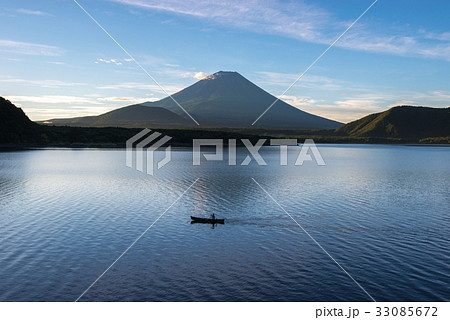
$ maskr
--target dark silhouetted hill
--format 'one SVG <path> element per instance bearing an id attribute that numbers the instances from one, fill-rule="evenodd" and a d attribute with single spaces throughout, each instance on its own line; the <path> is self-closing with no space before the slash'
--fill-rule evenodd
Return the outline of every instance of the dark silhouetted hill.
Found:
<path id="1" fill-rule="evenodd" d="M 360 119 L 344 125 L 335 131 L 338 134 L 343 134 L 351 136 L 389 138 L 398 138 L 413 141 L 418 141 L 425 138 L 450 137 L 450 108 L 437 108 L 404 106 L 397 106 L 383 112 L 369 115 Z"/>
<path id="2" fill-rule="evenodd" d="M 25 141 L 32 142 L 37 140 L 36 136 L 40 134 L 40 126 L 30 120 L 21 109 L 17 107 L 8 100 L 7 100 L 0 96 L 0 143 L 19 143 Z"/>

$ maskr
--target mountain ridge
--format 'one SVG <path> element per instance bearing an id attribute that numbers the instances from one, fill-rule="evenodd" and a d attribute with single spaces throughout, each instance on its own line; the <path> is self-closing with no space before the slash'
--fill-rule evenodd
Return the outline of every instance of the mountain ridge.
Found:
<path id="1" fill-rule="evenodd" d="M 380 143 L 397 144 L 401 143 L 442 144 L 450 144 L 450 108 L 435 108 L 404 106 L 402 107 L 395 107 L 380 113 L 369 115 L 335 130 L 331 129 L 312 130 L 266 129 L 262 128 L 211 130 L 195 127 L 187 129 L 157 129 L 162 133 L 173 137 L 173 145 L 189 145 L 193 139 L 206 138 L 232 139 L 249 138 L 253 139 L 262 138 L 267 139 L 274 135 L 279 138 L 312 139 L 318 143 Z M 109 147 L 125 147 L 125 141 L 139 132 L 143 128 L 94 127 L 46 126 L 35 123 L 29 119 L 23 111 L 8 100 L 0 97 L 0 147 L 23 146 L 55 146 L 78 147 L 82 146 Z M 406 131 L 401 126 L 412 127 Z M 374 130 L 378 126 L 381 133 Z M 414 134 L 410 134 L 411 129 Z"/>

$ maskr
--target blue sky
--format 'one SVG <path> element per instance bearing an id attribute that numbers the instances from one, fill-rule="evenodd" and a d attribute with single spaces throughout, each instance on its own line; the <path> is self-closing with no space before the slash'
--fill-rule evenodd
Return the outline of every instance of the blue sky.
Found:
<path id="1" fill-rule="evenodd" d="M 143 0 L 77 0 L 170 94 L 176 92 L 208 74 L 221 70 L 236 71 L 278 97 L 374 0 L 306 1 L 202 1 L 180 0 L 159 1 Z M 293 87 L 280 98 L 303 110 L 344 122 L 400 104 L 407 104 L 445 107 L 450 105 L 450 1 L 379 0 L 355 26 Z M 34 120 L 99 114 L 126 105 L 163 98 L 166 94 L 71 0 L 34 1 L 16 0 L 0 2 L 0 94 L 20 106 Z"/>

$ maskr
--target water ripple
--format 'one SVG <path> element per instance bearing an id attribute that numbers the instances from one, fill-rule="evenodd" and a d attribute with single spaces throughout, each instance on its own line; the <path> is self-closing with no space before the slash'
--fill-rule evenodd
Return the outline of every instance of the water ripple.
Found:
<path id="1" fill-rule="evenodd" d="M 323 168 L 312 165 L 279 167 L 276 149 L 263 149 L 268 167 L 259 167 L 252 163 L 246 167 L 210 162 L 198 167 L 191 167 L 192 155 L 184 151 L 174 151 L 173 161 L 154 176 L 146 175 L 124 166 L 124 152 L 105 150 L 39 150 L 24 152 L 0 153 L 0 262 L 3 276 L 0 280 L 0 301 L 73 301 L 150 225 L 160 216 L 195 179 L 199 180 L 82 299 L 91 301 L 368 301 L 368 297 L 354 283 L 250 178 L 256 179 L 372 296 L 381 301 L 444 301 L 450 298 L 448 277 L 450 266 L 448 230 L 450 226 L 449 212 L 450 153 L 442 148 L 409 148 L 354 146 L 323 146 L 320 150 L 328 165 Z M 190 215 L 208 216 L 213 213 L 226 219 L 225 225 L 212 226 L 190 223 Z M 433 166 L 422 166 L 428 158 L 433 158 Z"/>

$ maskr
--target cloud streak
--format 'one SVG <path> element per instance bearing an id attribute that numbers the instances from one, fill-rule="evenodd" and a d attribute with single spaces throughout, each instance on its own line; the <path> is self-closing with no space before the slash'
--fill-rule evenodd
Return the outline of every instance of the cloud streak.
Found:
<path id="1" fill-rule="evenodd" d="M 91 105 L 101 105 L 107 103 L 117 103 L 122 104 L 141 103 L 158 100 L 157 98 L 141 97 L 132 97 L 114 96 L 110 97 L 98 96 L 92 96 L 84 97 L 76 96 L 54 95 L 43 95 L 41 96 L 9 96 L 6 98 L 14 102 L 45 103 L 46 104 L 65 104 L 82 105 L 86 104 Z"/>
<path id="2" fill-rule="evenodd" d="M 123 62 L 131 62 L 134 60 L 130 59 L 125 59 L 121 60 L 117 59 L 107 59 L 99 58 L 94 62 L 97 64 L 101 63 L 110 64 L 114 64 L 118 66 L 123 65 Z"/>
<path id="3" fill-rule="evenodd" d="M 53 15 L 46 12 L 41 11 L 37 10 L 23 9 L 17 9 L 16 12 L 29 15 L 42 16 L 53 16 Z"/>
<path id="4" fill-rule="evenodd" d="M 110 97 L 100 96 L 97 93 L 92 95 L 84 96 L 45 95 L 39 96 L 5 96 L 5 98 L 11 101 L 19 107 L 23 107 L 21 102 L 25 102 L 26 108 L 26 114 L 33 120 L 38 121 L 59 118 L 64 118 L 97 115 L 113 110 L 120 106 L 135 104 L 158 100 L 157 98 L 149 97 L 130 97 L 114 96 Z"/>
<path id="5" fill-rule="evenodd" d="M 83 97 L 74 96 L 56 95 L 44 95 L 42 96 L 8 96 L 7 99 L 14 102 L 29 102 L 33 103 L 52 104 L 89 104 L 98 105 L 103 104 L 95 99 Z"/>
<path id="6" fill-rule="evenodd" d="M 122 83 L 109 85 L 98 86 L 97 89 L 116 90 L 121 90 L 125 89 L 134 90 L 143 90 L 151 92 L 156 92 L 165 94 L 165 93 L 158 85 L 154 84 L 141 83 L 133 82 L 124 82 L 126 83 Z M 164 88 L 167 92 L 171 94 L 181 90 L 184 88 L 182 86 L 174 85 L 165 85 Z"/>
<path id="7" fill-rule="evenodd" d="M 146 9 L 163 11 L 215 21 L 221 24 L 260 33 L 275 34 L 309 42 L 329 45 L 351 22 L 340 19 L 333 14 L 317 6 L 307 4 L 302 1 L 282 3 L 275 0 L 268 0 L 263 2 L 252 0 L 247 1 L 233 0 L 225 2 L 218 2 L 187 0 L 168 0 L 163 2 L 154 0 L 109 0 L 114 2 Z M 336 46 L 347 49 L 370 52 L 386 53 L 403 56 L 411 56 L 440 59 L 450 61 L 450 37 L 448 32 L 440 33 L 433 33 L 422 30 L 418 32 L 411 31 L 410 34 L 390 34 L 371 31 L 381 29 L 377 26 L 362 22 L 358 22 L 357 27 L 352 29 Z M 370 10 L 376 13 L 376 6 Z M 361 4 L 361 13 L 365 8 Z"/>
<path id="8" fill-rule="evenodd" d="M 87 85 L 86 83 L 68 82 L 57 80 L 38 80 L 16 79 L 2 79 L 4 80 L 0 80 L 0 81 L 8 83 L 17 83 L 27 85 L 37 86 L 45 88 L 52 88 L 65 87 L 80 86 Z"/>
<path id="9" fill-rule="evenodd" d="M 355 94 L 349 95 L 348 97 L 331 102 L 327 102 L 322 100 L 315 100 L 311 97 L 291 96 L 282 96 L 281 98 L 288 103 L 298 108 L 311 113 L 343 122 L 349 122 L 360 118 L 372 113 L 382 112 L 388 108 L 400 105 L 428 106 L 431 107 L 449 107 L 450 96 L 450 92 L 434 91 L 422 93 L 410 92 L 405 92 L 398 94 L 394 94 L 378 92 Z"/>
<path id="10" fill-rule="evenodd" d="M 61 48 L 54 46 L 32 43 L 0 39 L 0 51 L 5 52 L 17 54 L 33 55 L 50 56 L 59 56 L 64 52 Z"/>
<path id="11" fill-rule="evenodd" d="M 296 87 L 313 88 L 320 88 L 324 90 L 337 90 L 342 89 L 345 84 L 343 81 L 324 76 L 313 75 L 311 74 L 306 74 L 296 83 Z M 285 88 L 292 84 L 298 78 L 298 74 L 292 73 L 283 73 L 273 72 L 261 71 L 259 72 L 255 72 L 257 76 L 255 82 L 262 86 L 266 85 L 279 86 Z"/>
<path id="12" fill-rule="evenodd" d="M 114 109 L 114 107 L 98 106 L 73 106 L 75 107 L 67 108 L 54 107 L 44 108 L 26 108 L 25 113 L 34 121 L 40 121 L 52 119 L 63 118 L 68 118 L 84 116 L 93 116 L 108 112 Z"/>
<path id="13" fill-rule="evenodd" d="M 104 102 L 122 103 L 133 104 L 137 104 L 159 100 L 160 99 L 155 98 L 151 98 L 145 97 L 147 98 L 127 97 L 105 97 L 103 98 L 99 98 L 96 100 Z"/>

